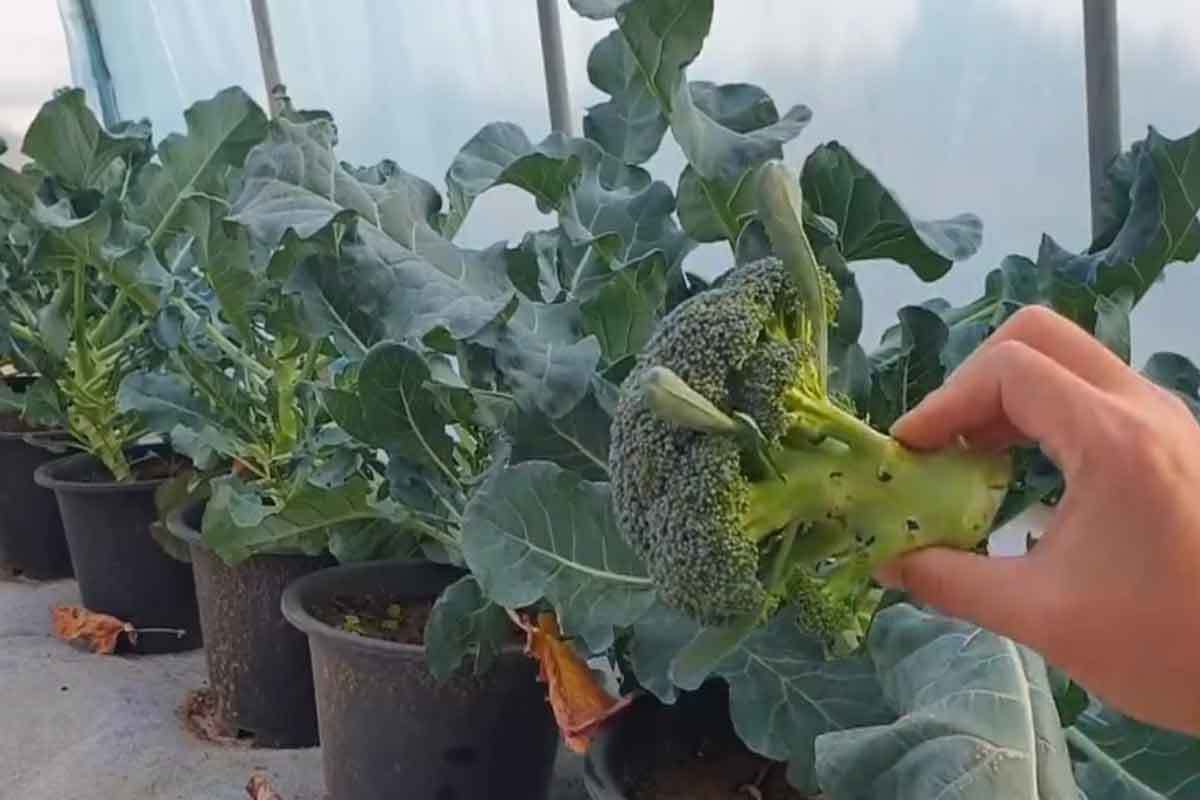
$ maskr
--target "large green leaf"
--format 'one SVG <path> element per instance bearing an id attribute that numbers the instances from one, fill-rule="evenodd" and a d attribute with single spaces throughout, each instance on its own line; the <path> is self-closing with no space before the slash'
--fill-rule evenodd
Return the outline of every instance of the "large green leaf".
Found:
<path id="1" fill-rule="evenodd" d="M 978 627 L 901 604 L 884 609 L 875 619 L 868 643 L 888 703 L 901 715 L 894 723 L 824 734 L 816 742 L 817 773 L 821 788 L 833 798 L 981 798 L 1011 797 L 1074 800 L 1078 795 L 1045 664 L 1034 652 Z"/>
<path id="2" fill-rule="evenodd" d="M 868 409 L 872 422 L 884 428 L 913 407 L 927 394 L 941 385 L 946 371 L 940 357 L 949 340 L 949 329 L 935 310 L 919 306 L 906 306 L 897 313 L 901 323 L 886 331 L 879 348 L 870 355 L 870 362 L 874 377 Z"/>
<path id="3" fill-rule="evenodd" d="M 756 212 L 757 200 L 754 194 L 754 181 L 742 178 L 735 185 L 722 187 L 719 183 L 704 179 L 690 164 L 681 173 L 678 188 L 678 203 L 680 220 L 688 234 L 700 241 L 738 240 L 730 235 L 742 236 L 744 226 Z M 705 113 L 720 124 L 736 132 L 748 134 L 780 122 L 780 117 L 773 100 L 759 87 L 744 83 L 720 85 L 697 81 L 690 84 L 694 103 Z"/>
<path id="4" fill-rule="evenodd" d="M 556 207 L 577 177 L 582 166 L 577 157 L 533 147 L 522 129 L 512 123 L 496 122 L 486 126 L 467 142 L 456 156 L 446 176 L 449 204 L 442 228 L 444 234 L 450 238 L 457 232 L 475 199 L 490 188 L 501 185 L 514 185 L 533 195 L 543 211 Z"/>
<path id="5" fill-rule="evenodd" d="M 640 261 L 613 274 L 581 307 L 585 330 L 598 338 L 605 364 L 613 364 L 639 353 L 654 331 L 666 305 L 669 265 L 660 253 L 653 253 Z"/>
<path id="6" fill-rule="evenodd" d="M 481 268 L 479 254 L 453 246 L 435 227 L 441 201 L 434 187 L 387 161 L 370 168 L 356 170 L 338 161 L 333 149 L 337 134 L 332 124 L 322 119 L 298 125 L 282 118 L 272 121 L 268 139 L 247 156 L 242 189 L 233 202 L 232 217 L 249 229 L 253 237 L 267 246 L 276 247 L 290 230 L 304 240 L 324 231 L 334 222 L 357 218 L 356 232 L 373 257 L 390 264 L 419 259 L 429 280 L 448 281 L 463 293 L 492 298 L 512 288 L 501 270 Z"/>
<path id="7" fill-rule="evenodd" d="M 669 124 L 661 112 L 657 101 L 640 72 L 632 52 L 619 31 L 613 31 L 596 45 L 590 53 L 587 64 L 588 76 L 594 86 L 610 96 L 608 100 L 590 107 L 584 117 L 583 124 L 585 136 L 625 163 L 642 164 L 657 152 Z"/>
<path id="8" fill-rule="evenodd" d="M 556 419 L 570 412 L 586 395 L 601 355 L 600 345 L 595 335 L 584 335 L 582 316 L 577 302 L 567 301 L 553 304 L 522 302 L 508 321 L 491 326 L 474 339 L 493 349 L 495 362 L 518 405 Z"/>
<path id="9" fill-rule="evenodd" d="M 244 339 L 251 339 L 250 327 L 254 309 L 253 302 L 262 290 L 265 279 L 262 268 L 251 258 L 250 244 L 245 229 L 224 219 L 228 209 L 224 203 L 208 197 L 191 197 L 183 206 L 180 212 L 181 224 L 191 233 L 193 254 L 218 301 L 220 312 Z"/>
<path id="10" fill-rule="evenodd" d="M 889 190 L 841 144 L 832 141 L 819 147 L 806 159 L 801 176 L 804 197 L 812 211 L 832 221 L 836 226 L 838 247 L 846 261 L 889 259 L 908 265 L 922 280 L 931 281 L 945 275 L 953 262 L 965 259 L 977 252 L 982 240 L 982 223 L 974 214 L 962 214 L 946 220 L 929 221 L 913 220 Z"/>
<path id="11" fill-rule="evenodd" d="M 593 19 L 604 19 L 613 17 L 619 8 L 630 0 L 568 0 L 572 8 L 581 15 Z"/>
<path id="12" fill-rule="evenodd" d="M 1142 371 L 1145 376 L 1159 385 L 1172 391 L 1186 403 L 1194 415 L 1200 420 L 1200 369 L 1188 358 L 1177 353 L 1162 352 L 1151 355 Z"/>
<path id="13" fill-rule="evenodd" d="M 131 373 L 122 380 L 117 397 L 118 409 L 123 412 L 136 413 L 148 430 L 170 437 L 175 448 L 202 467 L 210 462 L 214 451 L 226 457 L 235 457 L 243 454 L 243 446 L 234 433 L 226 430 L 226 419 L 194 392 L 191 384 L 177 373 L 142 371 Z"/>
<path id="14" fill-rule="evenodd" d="M 187 134 L 171 133 L 158 145 L 158 163 L 147 164 L 139 173 L 136 195 L 130 214 L 132 219 L 149 230 L 151 247 L 157 247 L 181 226 L 178 214 L 182 205 L 195 194 L 223 197 L 230 168 L 240 167 L 248 152 L 265 137 L 267 121 L 263 112 L 245 92 L 235 86 L 220 92 L 212 98 L 195 103 L 184 112 Z"/>
<path id="15" fill-rule="evenodd" d="M 237 563 L 257 553 L 320 553 L 328 547 L 330 532 L 340 526 L 358 526 L 368 529 L 380 524 L 383 516 L 372 504 L 372 490 L 364 479 L 356 478 L 333 490 L 324 490 L 306 483 L 302 485 L 280 506 L 267 506 L 251 489 L 234 476 L 213 480 L 213 493 L 204 513 L 202 530 L 205 541 L 223 559 L 231 563 Z M 342 535 L 349 535 L 344 527 Z"/>
<path id="16" fill-rule="evenodd" d="M 689 194 L 688 202 L 680 204 L 695 212 L 700 194 L 707 198 L 717 218 L 722 236 L 734 244 L 747 218 L 738 211 L 751 170 L 766 160 L 781 157 L 783 144 L 798 136 L 812 116 L 807 107 L 797 106 L 777 118 L 756 127 L 748 126 L 745 114 L 731 110 L 742 106 L 735 98 L 726 103 L 721 94 L 745 94 L 743 87 L 703 87 L 695 95 L 686 77 L 686 69 L 697 56 L 712 24 L 713 0 L 632 0 L 615 11 L 619 28 L 649 92 L 654 96 L 694 174 L 681 180 L 680 195 Z M 688 230 L 706 239 L 714 238 L 714 225 L 698 223 L 696 214 L 690 214 L 693 223 Z M 618 72 L 604 81 L 606 86 L 625 87 Z M 617 103 L 629 96 L 627 91 L 614 99 Z"/>
<path id="17" fill-rule="evenodd" d="M 1127 214 L 1110 241 L 1102 238 L 1096 247 L 1083 254 L 1070 253 L 1048 236 L 1043 238 L 1037 261 L 1042 274 L 1042 291 L 1056 309 L 1091 330 L 1096 319 L 1095 296 L 1111 296 L 1122 287 L 1131 290 L 1135 303 L 1146 293 L 1170 263 L 1194 261 L 1200 249 L 1200 130 L 1174 141 L 1151 128 L 1146 138 L 1134 146 L 1127 158 L 1133 164 L 1110 178 L 1117 188 L 1128 186 Z"/>
<path id="18" fill-rule="evenodd" d="M 371 349 L 361 365 L 355 390 L 331 389 L 325 391 L 325 405 L 339 425 L 361 441 L 395 452 L 412 461 L 429 465 L 449 475 L 453 442 L 445 427 L 452 421 L 444 418 L 437 397 L 428 386 L 431 376 L 429 366 L 420 353 L 402 344 L 385 342 Z"/>
<path id="19" fill-rule="evenodd" d="M 27 131 L 22 148 L 24 154 L 35 160 L 39 167 L 70 188 L 76 190 L 98 188 L 115 160 L 130 157 L 147 149 L 150 132 L 147 125 L 128 126 L 120 132 L 105 131 L 87 106 L 84 91 L 76 88 L 63 91 L 43 105 Z"/>
<path id="20" fill-rule="evenodd" d="M 514 642 L 514 627 L 504 609 L 486 598 L 475 579 L 468 575 L 448 587 L 439 597 L 434 605 L 424 632 L 424 642 L 427 652 L 427 663 L 431 673 L 437 680 L 446 680 L 456 672 L 465 658 L 473 661 L 471 672 L 481 675 L 490 668 L 503 647 Z"/>
<path id="21" fill-rule="evenodd" d="M 171 277 L 144 244 L 145 230 L 124 221 L 117 206 L 107 203 L 83 216 L 77 216 L 70 200 L 63 200 L 51 206 L 37 204 L 33 216 L 47 231 L 39 242 L 37 256 L 41 265 L 47 268 L 67 272 L 79 269 L 96 269 L 112 284 L 126 292 L 144 311 L 153 312 L 159 307 L 163 291 L 171 285 Z"/>
<path id="22" fill-rule="evenodd" d="M 334 261 L 309 262 L 292 287 L 321 326 L 348 332 L 372 320 L 390 338 L 409 339 L 441 328 L 457 339 L 470 339 L 495 350 L 497 365 L 510 383 L 519 403 L 555 417 L 567 412 L 582 396 L 600 353 L 597 342 L 583 337 L 577 308 L 522 303 L 511 317 L 514 288 L 508 278 L 503 244 L 482 252 L 457 248 L 433 227 L 440 201 L 432 187 L 391 164 L 354 172 L 336 161 L 332 152 L 333 130 L 323 121 L 298 126 L 281 119 L 273 123 L 271 141 L 257 148 L 247 160 L 245 187 L 234 205 L 234 218 L 247 225 L 257 240 L 274 247 L 290 229 L 302 238 L 314 237 L 351 212 L 355 217 L 351 239 L 342 239 Z M 365 274 L 370 281 L 355 280 Z"/>
<path id="23" fill-rule="evenodd" d="M 600 652 L 613 643 L 613 628 L 633 624 L 649 607 L 655 597 L 650 581 L 634 553 L 625 544 L 614 522 L 608 484 L 589 482 L 549 462 L 528 462 L 500 471 L 474 494 L 465 511 L 462 528 L 462 543 L 465 560 L 489 599 L 507 608 L 520 608 L 544 598 L 553 604 L 566 634 L 582 637 L 592 652 Z"/>
<path id="24" fill-rule="evenodd" d="M 1134 721 L 1095 701 L 1067 732 L 1067 741 L 1076 756 L 1075 773 L 1080 788 L 1087 800 L 1151 800 L 1192 798 L 1200 795 L 1200 740 L 1182 734 L 1163 730 Z"/>
<path id="25" fill-rule="evenodd" d="M 873 668 L 864 657 L 828 660 L 822 644 L 799 626 L 794 614 L 785 609 L 764 626 L 742 634 L 717 664 L 710 664 L 710 678 L 726 680 L 730 691 L 730 712 L 737 734 L 750 749 L 771 759 L 788 762 L 788 780 L 802 790 L 815 792 L 814 743 L 821 734 L 891 721 L 895 716 L 884 702 Z M 658 602 L 635 623 L 627 656 L 638 685 L 668 704 L 677 700 L 679 688 L 694 689 L 703 682 L 703 676 L 692 675 L 683 687 L 678 680 L 679 657 L 699 638 L 707 634 L 694 621 Z"/>
<path id="26" fill-rule="evenodd" d="M 601 406 L 594 393 L 590 392 L 569 412 L 559 418 L 551 418 L 536 411 L 519 410 L 505 417 L 504 427 L 512 447 L 509 460 L 514 464 L 529 461 L 551 461 L 590 480 L 606 481 L 611 418 Z"/>
<path id="27" fill-rule="evenodd" d="M 869 662 L 861 657 L 827 660 L 823 646 L 800 627 L 794 615 L 785 610 L 777 615 L 770 624 L 754 631 L 719 667 L 717 673 L 729 683 L 731 714 L 737 734 L 750 749 L 767 757 L 788 762 L 788 779 L 794 786 L 811 791 L 816 787 L 814 744 L 822 734 L 881 723 L 894 717 L 882 700 L 878 684 Z"/>

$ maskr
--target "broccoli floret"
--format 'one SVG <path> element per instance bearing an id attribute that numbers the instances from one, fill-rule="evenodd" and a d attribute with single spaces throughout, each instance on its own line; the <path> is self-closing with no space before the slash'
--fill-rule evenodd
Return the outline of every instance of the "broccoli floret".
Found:
<path id="1" fill-rule="evenodd" d="M 936 453 L 915 453 L 858 418 L 829 392 L 825 337 L 836 294 L 813 256 L 800 222 L 798 184 L 781 165 L 771 164 L 760 173 L 760 213 L 778 255 L 736 267 L 715 287 L 686 301 L 664 317 L 623 384 L 612 427 L 610 465 L 615 511 L 625 538 L 644 560 L 664 602 L 706 625 L 729 625 L 751 616 L 763 619 L 786 607 L 798 614 L 802 623 L 839 651 L 858 644 L 880 593 L 869 577 L 875 566 L 903 552 L 934 543 L 972 549 L 985 537 L 1010 481 L 1009 457 L 954 448 Z"/>

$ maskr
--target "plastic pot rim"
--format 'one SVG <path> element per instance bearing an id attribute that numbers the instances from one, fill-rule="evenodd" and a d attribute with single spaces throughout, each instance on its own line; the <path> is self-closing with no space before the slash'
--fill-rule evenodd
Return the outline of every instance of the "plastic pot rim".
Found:
<path id="1" fill-rule="evenodd" d="M 66 491 L 81 493 L 109 494 L 123 492 L 144 492 L 153 491 L 171 479 L 167 477 L 126 481 L 83 481 L 60 478 L 56 475 L 66 469 L 89 462 L 100 464 L 100 460 L 90 453 L 82 452 L 48 462 L 37 468 L 34 473 L 34 480 L 37 485 L 53 491 Z M 156 448 L 152 446 L 141 448 L 133 448 L 125 452 L 135 452 L 144 451 L 155 452 Z"/>
<path id="2" fill-rule="evenodd" d="M 281 606 L 284 617 L 293 626 L 310 638 L 319 637 L 353 649 L 376 654 L 425 658 L 426 646 L 387 641 L 348 632 L 327 624 L 308 611 L 304 604 L 304 596 L 316 586 L 329 580 L 330 576 L 352 575 L 356 573 L 366 574 L 390 569 L 401 571 L 408 569 L 434 568 L 443 569 L 453 567 L 432 562 L 410 559 L 398 559 L 344 564 L 327 568 L 302 577 L 288 586 L 282 595 Z M 516 642 L 500 647 L 500 656 L 520 655 L 524 658 L 524 646 Z"/>

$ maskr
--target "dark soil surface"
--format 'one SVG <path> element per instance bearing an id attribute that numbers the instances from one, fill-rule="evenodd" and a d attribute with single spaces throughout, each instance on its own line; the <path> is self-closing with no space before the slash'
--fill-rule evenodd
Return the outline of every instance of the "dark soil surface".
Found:
<path id="1" fill-rule="evenodd" d="M 424 630 L 433 606 L 433 601 L 426 601 L 419 604 L 405 604 L 385 595 L 371 595 L 359 596 L 337 595 L 327 604 L 311 609 L 313 616 L 333 627 L 370 638 L 405 644 L 422 645 Z"/>
<path id="2" fill-rule="evenodd" d="M 696 743 L 672 739 L 658 755 L 657 768 L 634 787 L 630 794 L 631 800 L 815 800 L 791 787 L 785 779 L 785 765 L 764 759 L 750 752 L 733 736 L 707 736 Z"/>
<path id="3" fill-rule="evenodd" d="M 139 481 L 155 480 L 174 477 L 189 468 L 189 462 L 185 459 L 175 456 L 165 456 L 151 455 L 143 458 L 131 464 L 132 480 Z M 89 472 L 73 477 L 72 480 L 83 482 L 105 483 L 114 481 L 112 475 L 104 466 L 97 462 Z"/>

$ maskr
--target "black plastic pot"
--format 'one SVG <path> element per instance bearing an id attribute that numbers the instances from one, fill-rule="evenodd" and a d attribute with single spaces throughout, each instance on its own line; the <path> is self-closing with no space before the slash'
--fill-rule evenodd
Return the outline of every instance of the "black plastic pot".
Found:
<path id="1" fill-rule="evenodd" d="M 584 765 L 584 784 L 591 800 L 630 800 L 636 786 L 660 766 L 672 762 L 668 751 L 698 752 L 711 740 L 737 741 L 729 715 L 727 686 L 719 682 L 705 684 L 699 691 L 682 694 L 674 705 L 665 706 L 649 695 L 641 697 L 628 709 L 598 731 L 589 746 Z"/>
<path id="2" fill-rule="evenodd" d="M 199 532 L 205 506 L 201 501 L 174 511 L 168 519 L 168 530 L 188 544 L 193 568 L 210 685 L 215 694 L 218 715 L 232 730 L 252 734 L 256 746 L 276 748 L 309 747 L 318 744 L 317 715 L 309 648 L 307 638 L 284 620 L 280 600 L 286 587 L 297 578 L 336 564 L 332 556 L 256 555 L 236 565 L 228 565 L 205 544 Z"/>
<path id="3" fill-rule="evenodd" d="M 137 628 L 178 629 L 183 635 L 147 632 L 139 635 L 135 645 L 122 644 L 123 649 L 144 654 L 175 652 L 195 649 L 201 645 L 202 638 L 191 565 L 168 556 L 151 534 L 150 527 L 156 520 L 155 491 L 166 479 L 120 481 L 105 480 L 106 471 L 97 459 L 87 454 L 79 454 L 41 465 L 34 474 L 36 484 L 53 490 L 58 503 L 83 605 L 90 610 L 109 614 L 133 624 Z M 133 448 L 130 455 L 136 459 L 158 451 L 154 448 Z"/>
<path id="4" fill-rule="evenodd" d="M 500 655 L 490 671 L 478 678 L 464 670 L 440 684 L 427 671 L 424 647 L 365 638 L 322 623 L 311 613 L 337 596 L 385 595 L 401 603 L 429 601 L 463 573 L 449 566 L 410 562 L 377 562 L 333 568 L 302 578 L 285 591 L 282 610 L 290 622 L 309 636 L 316 689 L 325 782 L 329 800 L 534 800 L 546 799 L 559 740 L 543 685 L 536 682 L 537 666 L 516 643 Z"/>
<path id="5" fill-rule="evenodd" d="M 62 457 L 62 452 L 56 453 L 32 443 L 33 433 L 3 430 L 10 425 L 0 425 L 0 571 L 39 580 L 71 577 L 72 569 L 58 506 L 54 495 L 34 483 L 34 471 L 42 465 Z M 52 432 L 42 432 L 35 435 L 49 442 L 66 440 Z"/>

